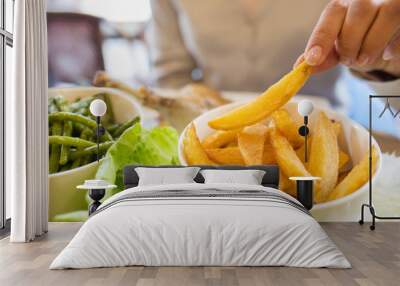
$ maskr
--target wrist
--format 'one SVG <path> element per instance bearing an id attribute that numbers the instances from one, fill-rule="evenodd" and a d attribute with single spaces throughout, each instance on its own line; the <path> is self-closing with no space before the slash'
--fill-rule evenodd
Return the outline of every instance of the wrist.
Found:
<path id="1" fill-rule="evenodd" d="M 400 79 L 400 74 L 395 74 L 382 70 L 379 69 L 367 71 L 360 71 L 352 69 L 351 71 L 356 75 L 364 79 L 372 81 L 386 82 Z"/>

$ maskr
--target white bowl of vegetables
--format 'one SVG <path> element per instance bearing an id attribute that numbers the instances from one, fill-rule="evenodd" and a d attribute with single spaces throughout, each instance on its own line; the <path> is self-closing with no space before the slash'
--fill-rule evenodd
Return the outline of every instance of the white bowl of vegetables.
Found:
<path id="1" fill-rule="evenodd" d="M 80 210 L 87 208 L 85 197 L 85 192 L 77 191 L 76 186 L 88 179 L 94 178 L 98 165 L 96 158 L 95 121 L 90 117 L 89 108 L 92 99 L 101 98 L 107 103 L 108 111 L 101 121 L 107 131 L 101 140 L 100 154 L 104 154 L 122 132 L 134 124 L 136 118 L 142 118 L 143 112 L 141 108 L 132 97 L 116 89 L 91 87 L 79 87 L 75 88 L 49 88 L 49 144 L 49 155 L 49 216 L 50 220 L 58 214 Z"/>

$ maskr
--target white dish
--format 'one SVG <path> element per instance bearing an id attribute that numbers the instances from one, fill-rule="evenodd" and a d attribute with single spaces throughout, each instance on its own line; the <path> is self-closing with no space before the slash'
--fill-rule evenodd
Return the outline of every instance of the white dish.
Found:
<path id="1" fill-rule="evenodd" d="M 339 138 L 339 144 L 342 150 L 348 153 L 352 161 L 353 165 L 359 163 L 368 149 L 368 145 L 369 135 L 367 130 L 358 123 L 343 115 L 325 106 L 314 102 L 315 108 L 310 117 L 310 128 L 313 129 L 313 123 L 319 111 L 323 111 L 332 119 L 341 122 L 343 131 Z M 314 217 L 320 221 L 346 221 L 353 220 L 355 207 L 358 211 L 362 203 L 366 202 L 368 191 L 368 182 L 366 184 L 348 196 L 332 201 L 315 205 L 311 211 Z M 201 115 L 193 121 L 196 127 L 199 140 L 203 139 L 214 131 L 208 125 L 209 121 L 247 102 L 247 101 L 236 102 L 214 109 Z M 297 111 L 297 105 L 298 99 L 294 99 L 284 106 L 293 117 L 295 121 L 301 124 L 302 118 Z M 186 130 L 186 127 L 179 139 L 178 153 L 180 161 L 182 165 L 187 165 L 183 152 L 183 136 Z M 380 159 L 377 168 L 372 180 L 373 183 L 379 175 L 382 163 Z M 382 158 L 381 149 L 373 137 L 372 141 L 378 150 L 379 158 Z"/>
<path id="2" fill-rule="evenodd" d="M 82 184 L 86 180 L 94 178 L 98 165 L 96 161 L 92 163 L 70 170 L 49 175 L 49 216 L 50 220 L 58 214 L 80 210 L 87 208 L 87 203 L 85 197 L 85 192 L 81 192 L 77 191 L 76 186 Z M 118 123 L 123 123 L 137 116 L 143 117 L 143 113 L 141 107 L 128 95 L 116 89 L 91 87 L 76 87 L 72 88 L 49 88 L 49 97 L 53 97 L 57 95 L 61 95 L 65 97 L 67 101 L 71 102 L 77 99 L 95 95 L 99 93 L 106 93 L 111 95 L 110 99 L 113 110 L 115 121 Z"/>

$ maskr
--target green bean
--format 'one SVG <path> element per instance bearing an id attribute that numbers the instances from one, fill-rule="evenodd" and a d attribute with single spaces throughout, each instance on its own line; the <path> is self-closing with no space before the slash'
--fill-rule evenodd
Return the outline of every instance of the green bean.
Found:
<path id="1" fill-rule="evenodd" d="M 80 157 L 75 159 L 70 159 L 74 161 L 73 162 L 71 166 L 71 169 L 78 167 L 83 163 L 89 160 L 90 160 L 90 156 L 87 156 L 83 158 Z M 80 134 L 80 138 L 85 140 L 89 139 L 93 137 L 93 133 L 89 128 L 85 127 L 84 128 Z M 78 146 L 77 151 L 83 150 L 83 147 L 79 147 Z"/>
<path id="2" fill-rule="evenodd" d="M 59 163 L 60 165 L 64 165 L 68 162 L 68 158 L 70 147 L 69 145 L 62 144 L 61 149 Z M 63 136 L 71 136 L 72 134 L 72 128 L 73 130 L 72 122 L 68 121 L 65 121 L 64 124 L 63 132 Z"/>
<path id="3" fill-rule="evenodd" d="M 79 138 L 66 136 L 57 136 L 51 135 L 53 136 L 49 136 L 49 144 L 55 144 L 72 146 L 81 147 L 88 147 L 96 145 L 95 143 L 90 141 Z"/>
<path id="4" fill-rule="evenodd" d="M 90 96 L 91 97 L 81 98 L 80 100 L 73 103 L 69 105 L 71 111 L 76 112 L 78 110 L 83 109 L 87 109 L 90 105 L 91 101 L 95 100 L 94 99 L 94 97 Z"/>
<path id="5" fill-rule="evenodd" d="M 97 153 L 97 145 L 95 146 L 88 147 L 82 150 L 72 151 L 71 151 L 70 155 L 70 159 L 73 160 L 77 159 L 84 156 L 91 155 L 96 155 Z M 99 154 L 103 154 L 112 146 L 114 142 L 110 141 L 108 142 L 106 142 L 99 144 Z"/>
<path id="6" fill-rule="evenodd" d="M 80 166 L 81 162 L 81 158 L 77 158 L 79 159 L 74 160 L 71 165 L 70 169 L 74 169 Z"/>
<path id="7" fill-rule="evenodd" d="M 49 161 L 49 171 L 51 174 L 57 172 L 59 167 L 60 150 L 61 150 L 59 145 L 55 144 L 49 146 L 51 146 L 51 151 Z M 53 136 L 48 137 L 50 138 L 51 137 L 55 137 L 62 134 L 62 126 L 61 122 L 57 121 L 52 124 L 51 129 Z M 49 139 L 49 143 L 52 144 L 50 141 Z"/>
<path id="8" fill-rule="evenodd" d="M 70 111 L 70 109 L 67 100 L 62 96 L 55 96 L 54 101 L 56 105 L 60 111 L 66 112 Z M 63 165 L 67 164 L 68 160 L 68 155 L 70 147 L 70 146 L 66 145 L 62 145 L 61 147 L 60 160 L 58 164 Z M 64 121 L 63 135 L 66 136 L 72 136 L 73 126 L 72 127 L 72 122 L 68 121 Z"/>
<path id="9" fill-rule="evenodd" d="M 71 166 L 73 165 L 69 164 L 66 164 L 61 167 L 60 172 L 66 171 L 72 169 Z"/>
<path id="10" fill-rule="evenodd" d="M 114 140 L 112 135 L 106 130 L 105 129 L 105 134 L 100 137 L 100 141 L 103 142 L 112 141 Z"/>
<path id="11" fill-rule="evenodd" d="M 96 128 L 97 125 L 95 121 L 82 115 L 77 114 L 70 112 L 55 112 L 57 113 L 53 113 L 48 116 L 50 122 L 57 121 L 55 120 L 62 121 L 68 120 L 71 121 L 81 123 L 91 128 Z"/>
<path id="12" fill-rule="evenodd" d="M 102 99 L 105 103 L 107 107 L 107 111 L 106 112 L 103 116 L 101 121 L 103 125 L 103 126 L 107 126 L 112 122 L 114 121 L 114 117 L 112 107 L 109 96 L 107 93 L 100 93 L 95 95 L 96 99 Z"/>
<path id="13" fill-rule="evenodd" d="M 67 100 L 62 96 L 56 96 L 55 98 L 54 96 L 54 101 L 59 111 L 69 111 L 69 108 Z"/>
<path id="14" fill-rule="evenodd" d="M 83 139 L 86 139 L 81 137 L 82 132 L 84 132 L 88 134 L 87 139 L 89 139 L 93 137 L 94 135 L 94 131 L 86 126 L 80 123 L 78 123 L 74 122 L 73 126 L 76 136 L 73 137 L 79 137 Z"/>
<path id="15" fill-rule="evenodd" d="M 114 134 L 115 132 L 122 124 L 117 124 L 116 123 L 109 125 L 107 128 L 107 130 L 110 134 Z"/>
<path id="16" fill-rule="evenodd" d="M 57 112 L 59 111 L 55 103 L 54 98 L 49 98 L 48 103 L 48 114 L 52 113 Z"/>
<path id="17" fill-rule="evenodd" d="M 90 155 L 86 155 L 88 156 L 82 156 L 80 160 L 80 164 L 83 165 L 90 164 L 88 163 L 92 162 L 92 159 Z M 89 129 L 87 128 L 88 129 L 83 132 L 82 131 L 81 138 L 84 139 L 89 139 L 93 137 L 93 134 L 89 134 Z M 84 149 L 80 147 L 79 150 L 80 150 Z"/>
<path id="18" fill-rule="evenodd" d="M 134 125 L 138 122 L 140 121 L 140 117 L 136 117 L 131 120 L 122 124 L 119 128 L 117 128 L 113 134 L 114 137 L 117 138 L 122 134 L 125 130 Z"/>

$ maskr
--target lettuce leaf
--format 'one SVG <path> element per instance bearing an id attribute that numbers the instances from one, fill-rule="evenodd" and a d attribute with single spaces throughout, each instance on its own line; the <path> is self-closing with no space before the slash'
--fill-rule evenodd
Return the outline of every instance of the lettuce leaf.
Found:
<path id="1" fill-rule="evenodd" d="M 117 188 L 107 193 L 106 197 L 123 190 L 122 173 L 124 167 L 129 164 L 152 165 L 175 165 L 179 164 L 178 155 L 178 133 L 174 128 L 168 127 L 157 127 L 150 130 L 144 129 L 139 122 L 125 131 L 113 145 L 109 148 L 96 173 L 96 179 L 101 179 L 113 184 L 117 184 Z"/>
<path id="2" fill-rule="evenodd" d="M 59 214 L 55 216 L 50 220 L 53 222 L 83 222 L 87 220 L 88 216 L 88 212 L 87 210 L 84 210 L 80 211 L 75 211 L 67 213 Z"/>

